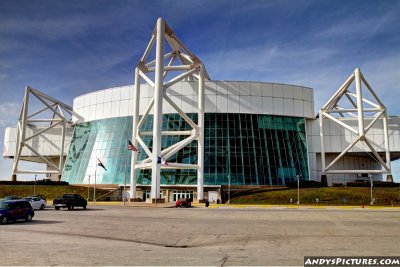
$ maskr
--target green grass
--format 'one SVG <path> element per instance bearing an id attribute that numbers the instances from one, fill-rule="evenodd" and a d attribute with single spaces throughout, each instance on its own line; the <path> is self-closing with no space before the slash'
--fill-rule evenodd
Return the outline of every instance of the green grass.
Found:
<path id="1" fill-rule="evenodd" d="M 330 187 L 328 188 L 310 188 L 300 189 L 300 200 L 301 204 L 316 204 L 316 198 L 320 199 L 318 205 L 360 205 L 364 204 L 366 205 L 370 203 L 370 188 L 342 187 Z M 293 199 L 293 203 L 297 203 L 297 189 L 286 189 L 288 190 L 271 191 L 256 193 L 249 195 L 232 198 L 230 203 L 241 204 L 289 204 L 291 199 Z M 373 189 L 373 196 L 375 199 L 375 205 L 391 206 L 392 205 L 400 205 L 400 188 L 377 188 L 377 187 Z M 343 198 L 345 198 L 347 202 L 343 203 Z"/>
<path id="2" fill-rule="evenodd" d="M 36 194 L 42 194 L 47 198 L 47 202 L 53 200 L 54 198 L 58 198 L 65 193 L 71 193 L 80 194 L 83 198 L 87 198 L 88 191 L 87 187 L 74 186 L 68 185 L 56 186 L 36 185 Z M 33 195 L 33 185 L 0 185 L 0 198 L 7 196 L 12 196 L 25 197 L 29 195 Z M 100 196 L 108 192 L 107 190 L 96 189 L 96 197 Z M 90 197 L 92 200 L 93 194 L 93 187 L 90 190 Z"/>
<path id="3" fill-rule="evenodd" d="M 300 200 L 301 204 L 316 204 L 316 198 L 320 199 L 318 205 L 366 205 L 370 203 L 370 188 L 342 187 L 330 187 L 328 188 L 310 188 L 300 189 Z M 297 189 L 288 189 L 283 190 L 260 192 L 249 195 L 237 197 L 231 199 L 231 204 L 289 204 L 289 200 L 292 198 L 295 204 L 297 200 Z M 36 185 L 36 194 L 43 194 L 49 201 L 60 196 L 65 193 L 76 193 L 81 195 L 82 197 L 87 198 L 87 187 L 73 186 L 69 185 L 65 186 L 52 186 Z M 380 188 L 376 187 L 372 189 L 376 205 L 389 206 L 393 205 L 400 206 L 400 188 Z M 15 196 L 24 197 L 33 194 L 33 185 L 0 185 L 0 198 L 11 195 Z M 105 194 L 106 190 L 96 189 L 96 195 L 99 196 Z M 91 200 L 93 196 L 93 187 L 90 191 Z M 343 198 L 346 198 L 346 204 L 343 203 Z"/>

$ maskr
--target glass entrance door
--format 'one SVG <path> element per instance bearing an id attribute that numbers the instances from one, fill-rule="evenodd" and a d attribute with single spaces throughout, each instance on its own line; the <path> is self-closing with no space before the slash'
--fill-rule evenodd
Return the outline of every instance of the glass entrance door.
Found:
<path id="1" fill-rule="evenodd" d="M 191 200 L 192 202 L 193 200 L 194 192 L 189 190 L 174 190 L 173 193 L 173 201 L 175 201 L 181 198 L 186 198 Z"/>
<path id="2" fill-rule="evenodd" d="M 146 201 L 147 198 L 151 198 L 151 191 L 145 190 L 144 192 L 143 190 L 142 198 L 143 196 L 143 201 Z M 161 190 L 160 193 L 160 199 L 164 198 Z"/>

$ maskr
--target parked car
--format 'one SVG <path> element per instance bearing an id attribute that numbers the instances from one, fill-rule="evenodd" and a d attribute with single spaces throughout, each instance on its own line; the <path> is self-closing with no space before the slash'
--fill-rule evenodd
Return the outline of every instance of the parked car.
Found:
<path id="1" fill-rule="evenodd" d="M 0 200 L 0 201 L 13 200 L 17 200 L 22 198 L 15 196 L 6 196 L 5 198 L 1 199 Z"/>
<path id="2" fill-rule="evenodd" d="M 40 194 L 38 195 L 31 195 L 27 197 L 35 197 L 43 199 L 47 204 L 47 200 L 45 196 Z"/>
<path id="3" fill-rule="evenodd" d="M 78 194 L 63 194 L 61 198 L 53 200 L 53 205 L 57 211 L 58 210 L 61 208 L 68 208 L 68 210 L 71 210 L 75 208 L 76 207 L 83 207 L 83 209 L 86 209 L 87 203 L 86 199 L 85 199 L 81 196 Z"/>
<path id="4" fill-rule="evenodd" d="M 24 219 L 28 222 L 32 221 L 32 219 L 34 216 L 34 211 L 28 201 L 24 200 L 8 200 L 0 202 L 0 222 L 1 224 L 5 224 L 9 222 L 10 221 L 14 221 L 22 219 Z"/>
<path id="5" fill-rule="evenodd" d="M 37 197 L 25 197 L 24 199 L 28 201 L 34 210 L 37 209 L 44 210 L 44 209 L 46 205 L 46 201 L 41 198 Z"/>
<path id="6" fill-rule="evenodd" d="M 180 198 L 182 199 L 178 199 L 176 202 L 176 208 L 185 207 L 191 207 L 191 199 L 185 198 Z"/>

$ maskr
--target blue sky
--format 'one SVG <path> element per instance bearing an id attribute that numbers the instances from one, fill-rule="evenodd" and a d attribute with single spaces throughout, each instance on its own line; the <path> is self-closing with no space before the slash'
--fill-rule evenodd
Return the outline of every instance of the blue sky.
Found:
<path id="1" fill-rule="evenodd" d="M 0 140 L 3 140 L 4 127 L 15 125 L 25 86 L 30 85 L 71 105 L 73 97 L 98 89 L 133 83 L 133 70 L 148 41 L 157 17 L 164 17 L 180 38 L 205 64 L 212 80 L 252 80 L 296 84 L 314 88 L 315 108 L 319 108 L 335 91 L 356 67 L 360 67 L 364 75 L 388 108 L 389 115 L 400 115 L 400 92 L 399 88 L 400 74 L 400 1 L 343 1 L 339 0 L 297 1 L 219 1 L 215 0 L 189 1 L 133 1 L 94 1 L 90 0 L 80 1 L 29 1 L 1 0 L 0 5 L 0 130 Z M 10 177 L 11 161 L 0 159 L 0 179 Z M 396 164 L 396 173 L 400 170 Z"/>

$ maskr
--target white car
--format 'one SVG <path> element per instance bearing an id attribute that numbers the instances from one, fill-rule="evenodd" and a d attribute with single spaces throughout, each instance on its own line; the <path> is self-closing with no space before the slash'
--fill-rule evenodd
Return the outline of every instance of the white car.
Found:
<path id="1" fill-rule="evenodd" d="M 26 200 L 29 202 L 33 209 L 38 210 L 36 209 L 40 209 L 43 210 L 47 204 L 46 201 L 40 198 L 36 197 L 27 197 L 23 199 Z"/>

